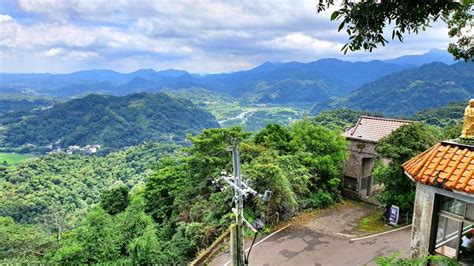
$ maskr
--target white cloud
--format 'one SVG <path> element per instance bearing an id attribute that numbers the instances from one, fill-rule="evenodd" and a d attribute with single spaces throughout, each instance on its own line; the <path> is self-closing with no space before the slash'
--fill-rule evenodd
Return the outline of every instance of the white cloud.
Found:
<path id="1" fill-rule="evenodd" d="M 323 57 L 336 57 L 354 59 L 369 59 L 398 56 L 407 51 L 423 52 L 434 47 L 444 47 L 448 43 L 445 24 L 435 24 L 433 28 L 418 36 L 407 36 L 405 44 L 400 45 L 396 41 L 372 54 L 356 53 L 343 56 L 339 49 L 348 39 L 344 32 L 337 32 L 338 22 L 331 22 L 329 18 L 331 11 L 316 15 L 316 0 L 279 0 L 275 1 L 253 0 L 232 1 L 228 0 L 113 0 L 18 0 L 18 10 L 0 16 L 0 54 L 35 54 L 47 72 L 51 64 L 41 60 L 55 60 L 54 70 L 62 63 L 67 70 L 73 66 L 90 68 L 104 67 L 116 69 L 150 67 L 183 68 L 199 72 L 229 71 L 258 64 L 264 61 L 311 61 Z M 9 67 L 26 71 L 33 66 L 19 59 L 17 64 L 2 65 L 0 71 L 7 71 Z M 123 66 L 115 62 L 127 62 Z"/>
<path id="2" fill-rule="evenodd" d="M 12 17 L 8 15 L 0 14 L 0 23 L 2 23 L 7 22 L 12 20 Z"/>
<path id="3" fill-rule="evenodd" d="M 342 46 L 341 44 L 333 42 L 317 39 L 319 38 L 314 38 L 310 36 L 300 32 L 293 32 L 284 36 L 276 38 L 266 43 L 271 47 L 279 49 L 299 49 L 310 50 L 318 53 L 329 50 L 339 50 Z"/>
<path id="4" fill-rule="evenodd" d="M 44 53 L 45 56 L 50 57 L 56 57 L 64 53 L 64 49 L 60 48 L 54 48 L 50 49 L 45 52 Z"/>
<path id="5" fill-rule="evenodd" d="M 63 48 L 53 48 L 46 51 L 42 53 L 44 56 L 49 57 L 53 57 L 65 59 L 76 59 L 80 60 L 98 57 L 100 55 L 99 54 L 93 51 L 84 51 L 72 50 L 70 51 Z"/>

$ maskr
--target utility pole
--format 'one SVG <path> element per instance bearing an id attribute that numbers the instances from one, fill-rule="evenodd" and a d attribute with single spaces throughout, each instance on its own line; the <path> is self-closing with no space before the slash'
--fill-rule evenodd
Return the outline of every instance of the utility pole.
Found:
<path id="1" fill-rule="evenodd" d="M 267 189 L 263 195 L 259 194 L 245 183 L 242 181 L 240 165 L 238 142 L 233 141 L 231 146 L 226 149 L 232 152 L 233 166 L 233 175 L 227 175 L 226 171 L 222 171 L 219 179 L 224 181 L 234 189 L 234 199 L 235 207 L 233 210 L 236 217 L 236 224 L 231 226 L 231 246 L 232 262 L 234 266 L 242 266 L 247 265 L 248 257 L 245 256 L 244 239 L 244 226 L 246 226 L 255 233 L 259 232 L 247 221 L 246 221 L 243 215 L 243 207 L 244 199 L 248 194 L 257 195 L 262 198 L 263 201 L 268 201 L 272 194 L 273 193 Z M 262 224 L 256 224 L 255 227 L 262 229 L 264 224 L 260 222 Z M 211 180 L 214 184 L 217 182 Z"/>
<path id="2" fill-rule="evenodd" d="M 234 195 L 236 203 L 236 225 L 231 232 L 232 237 L 232 257 L 233 265 L 236 266 L 245 265 L 245 251 L 244 247 L 243 224 L 243 198 L 242 183 L 240 171 L 240 162 L 238 145 L 234 144 L 232 147 L 233 167 L 233 171 L 234 183 L 240 189 L 234 189 Z"/>

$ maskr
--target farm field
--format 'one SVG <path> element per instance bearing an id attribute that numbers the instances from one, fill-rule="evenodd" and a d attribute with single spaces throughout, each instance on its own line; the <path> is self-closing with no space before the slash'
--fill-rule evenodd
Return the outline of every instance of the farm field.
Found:
<path id="1" fill-rule="evenodd" d="M 19 163 L 22 161 L 30 159 L 35 158 L 35 156 L 30 154 L 26 154 L 10 153 L 0 153 L 0 164 L 4 164 L 5 161 L 8 165 L 14 165 Z"/>

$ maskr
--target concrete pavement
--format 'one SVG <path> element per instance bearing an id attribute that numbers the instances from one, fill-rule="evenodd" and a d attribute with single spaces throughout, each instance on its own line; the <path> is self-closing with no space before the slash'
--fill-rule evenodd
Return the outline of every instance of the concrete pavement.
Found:
<path id="1" fill-rule="evenodd" d="M 407 228 L 394 232 L 357 241 L 351 241 L 349 236 L 345 234 L 351 229 L 347 227 L 347 222 L 351 223 L 350 219 L 346 219 L 343 223 L 340 219 L 355 211 L 354 208 L 346 208 L 333 212 L 329 212 L 325 215 L 313 219 L 309 222 L 302 224 L 295 224 L 270 237 L 253 248 L 250 257 L 250 265 L 370 265 L 374 265 L 374 262 L 377 257 L 391 254 L 395 252 L 401 251 L 404 257 L 408 256 L 408 252 L 410 244 L 410 234 L 411 228 Z M 214 259 L 210 265 L 225 265 L 230 259 L 230 253 L 224 253 Z M 330 226 L 331 217 L 334 218 L 333 223 L 336 226 Z M 317 224 L 325 224 L 325 227 L 315 226 Z M 341 233 L 337 232 L 336 228 L 341 228 Z M 346 224 L 346 226 L 341 226 L 341 224 Z"/>

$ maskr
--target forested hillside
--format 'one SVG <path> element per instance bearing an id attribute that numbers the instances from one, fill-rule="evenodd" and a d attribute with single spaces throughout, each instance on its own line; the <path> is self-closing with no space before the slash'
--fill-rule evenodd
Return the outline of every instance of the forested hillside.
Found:
<path id="1" fill-rule="evenodd" d="M 442 127 L 447 127 L 462 124 L 463 119 L 464 111 L 469 101 L 462 101 L 464 102 L 451 103 L 441 107 L 437 108 L 432 108 L 419 112 L 414 115 L 412 119 L 414 120 L 423 122 L 427 124 Z"/>
<path id="2" fill-rule="evenodd" d="M 245 204 L 245 216 L 250 222 L 257 218 L 262 219 L 267 226 L 290 218 L 300 209 L 327 207 L 339 200 L 339 177 L 346 154 L 346 143 L 338 133 L 316 125 L 308 120 L 302 120 L 288 128 L 277 125 L 270 125 L 252 137 L 238 128 L 204 130 L 201 134 L 191 137 L 192 145 L 181 152 L 169 154 L 175 147 L 149 144 L 111 154 L 105 157 L 50 155 L 44 158 L 14 166 L 1 167 L 0 190 L 0 217 L 0 238 L 3 243 L 0 257 L 5 263 L 26 262 L 89 264 L 95 263 L 158 264 L 165 265 L 184 264 L 194 257 L 198 251 L 211 243 L 233 220 L 231 209 L 233 195 L 230 189 L 222 191 L 208 182 L 208 177 L 215 178 L 224 170 L 230 172 L 232 168 L 231 154 L 226 150 L 231 140 L 240 140 L 242 171 L 254 189 L 260 192 L 270 190 L 274 193 L 267 203 L 258 198 L 248 199 Z"/>
<path id="3" fill-rule="evenodd" d="M 350 62 L 333 59 L 322 59 L 317 61 L 306 63 L 293 62 L 285 63 L 266 63 L 247 71 L 240 71 L 235 73 L 210 75 L 205 77 L 209 84 L 213 85 L 213 90 L 226 93 L 238 97 L 242 97 L 250 99 L 256 102 L 267 103 L 298 103 L 318 102 L 322 101 L 333 95 L 340 95 L 348 92 L 367 82 L 371 81 L 388 74 L 408 68 L 407 66 L 403 66 L 384 63 L 380 61 L 362 62 Z"/>
<path id="4" fill-rule="evenodd" d="M 383 77 L 373 82 L 367 84 L 346 96 L 333 99 L 331 101 L 321 104 L 317 104 L 311 112 L 315 114 L 326 109 L 331 109 L 346 108 L 379 112 L 389 116 L 398 116 L 409 117 L 415 113 L 429 108 L 438 107 L 445 105 L 452 102 L 466 101 L 474 96 L 474 63 L 468 63 L 460 62 L 453 65 L 446 65 L 442 63 L 432 63 Z"/>
<path id="5" fill-rule="evenodd" d="M 40 146 L 47 146 L 57 142 L 60 147 L 66 147 L 70 145 L 77 145 L 100 144 L 106 149 L 117 149 L 138 144 L 145 141 L 183 141 L 186 134 L 191 133 L 197 133 L 206 128 L 219 127 L 212 115 L 193 105 L 190 101 L 171 97 L 163 93 L 155 94 L 140 93 L 128 95 L 123 97 L 107 96 L 92 94 L 85 97 L 58 104 L 49 109 L 33 111 L 26 115 L 23 113 L 11 114 L 5 120 L 0 117 L 1 125 L 4 129 L 2 133 L 3 139 L 0 144 L 4 147 L 19 147 L 26 144 Z"/>
<path id="6" fill-rule="evenodd" d="M 383 117 L 384 114 L 367 111 L 363 111 L 347 109 L 338 109 L 334 110 L 323 111 L 316 116 L 311 119 L 315 124 L 323 126 L 327 128 L 341 130 L 343 131 L 352 127 L 355 125 L 361 116 L 366 116 Z"/>
<path id="7" fill-rule="evenodd" d="M 114 185 L 122 184 L 131 187 L 145 183 L 148 175 L 152 170 L 154 165 L 161 157 L 171 154 L 180 147 L 172 144 L 157 144 L 148 143 L 117 152 L 111 153 L 105 157 L 61 154 L 53 154 L 9 167 L 0 166 L 0 216 L 9 216 L 22 223 L 33 224 L 40 223 L 45 220 L 52 221 L 54 215 L 60 215 L 62 226 L 66 227 L 70 226 L 93 204 L 98 202 L 102 191 Z"/>
<path id="8" fill-rule="evenodd" d="M 53 104 L 53 100 L 41 99 L 18 99 L 14 97 L 3 97 L 5 98 L 0 98 L 0 115 L 6 114 L 7 113 L 23 111 L 28 111 L 37 108 L 45 108 Z"/>

